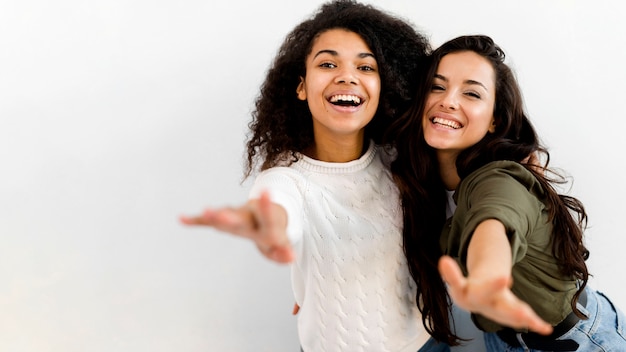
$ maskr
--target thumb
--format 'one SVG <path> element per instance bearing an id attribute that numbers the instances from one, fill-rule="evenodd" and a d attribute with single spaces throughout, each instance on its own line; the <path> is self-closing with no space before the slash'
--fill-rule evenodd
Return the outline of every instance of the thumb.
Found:
<path id="1" fill-rule="evenodd" d="M 461 286 L 465 283 L 465 278 L 459 266 L 455 260 L 449 256 L 445 255 L 440 258 L 438 266 L 440 274 L 445 282 L 452 286 L 457 287 Z"/>

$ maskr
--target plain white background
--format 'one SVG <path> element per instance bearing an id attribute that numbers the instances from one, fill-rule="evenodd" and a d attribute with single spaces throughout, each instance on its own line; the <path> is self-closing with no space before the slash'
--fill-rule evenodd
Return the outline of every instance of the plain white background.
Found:
<path id="1" fill-rule="evenodd" d="M 0 352 L 189 351 L 298 351 L 288 267 L 265 261 L 251 243 L 209 230 L 184 228 L 178 221 L 178 215 L 198 212 L 206 206 L 238 204 L 246 199 L 249 182 L 241 183 L 243 146 L 252 103 L 266 70 L 284 36 L 323 1 L 268 0 L 264 1 L 135 0 L 79 1 L 8 0 L 0 3 Z M 624 180 L 626 51 L 623 46 L 626 29 L 616 1 L 551 0 L 511 1 L 379 1 L 371 3 L 408 19 L 429 36 L 435 45 L 460 34 L 481 33 L 490 35 L 505 49 L 522 85 L 530 116 L 552 153 L 552 165 L 565 169 L 575 179 L 571 193 L 585 202 L 590 218 L 588 237 L 593 287 L 607 293 L 622 309 L 626 309 L 624 274 Z"/>

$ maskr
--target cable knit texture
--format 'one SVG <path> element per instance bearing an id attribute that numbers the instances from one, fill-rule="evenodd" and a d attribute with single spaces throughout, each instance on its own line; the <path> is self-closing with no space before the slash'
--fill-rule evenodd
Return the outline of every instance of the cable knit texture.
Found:
<path id="1" fill-rule="evenodd" d="M 255 181 L 250 194 L 251 198 L 256 198 L 262 190 L 269 190 L 272 200 L 284 206 L 289 216 L 288 233 L 298 256 L 292 267 L 292 282 L 296 301 L 301 307 L 298 317 L 299 336 L 304 351 L 416 351 L 430 338 L 421 324 L 421 317 L 415 303 L 415 284 L 408 271 L 402 247 L 401 223 L 402 219 L 398 192 L 392 180 L 388 167 L 391 157 L 387 151 L 371 143 L 367 151 L 360 159 L 346 163 L 326 163 L 303 156 L 299 161 L 287 167 L 278 167 L 262 172 Z"/>

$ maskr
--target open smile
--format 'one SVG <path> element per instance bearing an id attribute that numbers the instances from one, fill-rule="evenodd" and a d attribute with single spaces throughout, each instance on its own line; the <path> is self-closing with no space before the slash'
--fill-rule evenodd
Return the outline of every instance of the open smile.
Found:
<path id="1" fill-rule="evenodd" d="M 459 129 L 463 127 L 464 126 L 456 121 L 455 121 L 438 117 L 433 117 L 430 121 L 434 124 L 453 129 Z"/>
<path id="2" fill-rule="evenodd" d="M 361 97 L 354 95 L 350 95 L 342 94 L 340 95 L 335 95 L 331 96 L 328 100 L 331 104 L 341 106 L 348 106 L 355 107 L 361 105 L 362 101 Z"/>

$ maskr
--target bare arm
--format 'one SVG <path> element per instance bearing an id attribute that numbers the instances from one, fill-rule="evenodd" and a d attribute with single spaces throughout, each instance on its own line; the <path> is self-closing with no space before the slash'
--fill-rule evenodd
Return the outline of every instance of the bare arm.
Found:
<path id="1" fill-rule="evenodd" d="M 263 192 L 259 199 L 251 200 L 239 207 L 227 207 L 215 209 L 206 209 L 202 214 L 195 216 L 181 216 L 180 220 L 184 224 L 192 226 L 208 226 L 233 235 L 251 239 L 263 255 L 269 259 L 281 263 L 288 263 L 294 260 L 294 253 L 286 233 L 287 221 L 287 213 L 283 207 L 271 202 L 268 192 Z"/>
<path id="2" fill-rule="evenodd" d="M 512 266 L 512 259 L 511 250 L 503 224 L 495 219 L 483 221 L 476 229 L 469 244 L 467 261 L 468 277 L 464 277 L 457 263 L 451 257 L 445 256 L 440 260 L 439 269 L 444 280 L 448 283 L 449 293 L 456 304 L 463 309 L 480 314 L 503 325 L 515 328 L 525 328 L 543 334 L 549 334 L 552 330 L 552 326 L 540 318 L 529 305 L 516 297 L 510 289 L 512 282 L 511 270 Z"/>

